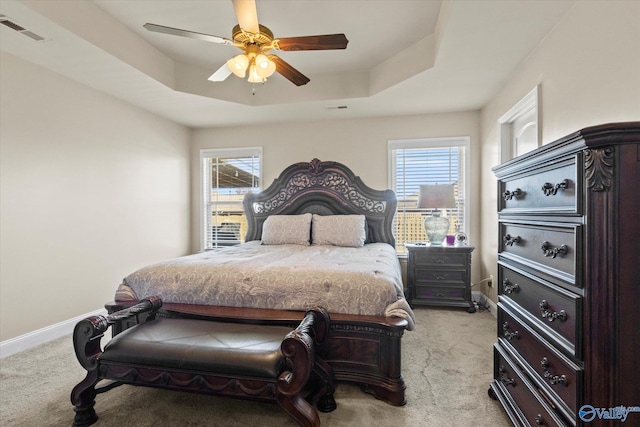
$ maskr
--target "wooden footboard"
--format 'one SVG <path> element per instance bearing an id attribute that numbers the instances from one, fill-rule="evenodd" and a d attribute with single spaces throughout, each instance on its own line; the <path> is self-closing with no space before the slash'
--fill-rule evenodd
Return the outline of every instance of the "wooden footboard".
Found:
<path id="1" fill-rule="evenodd" d="M 401 339 L 407 326 L 407 321 L 403 319 L 378 316 L 335 314 L 331 313 L 331 330 L 323 348 L 321 356 L 331 367 L 337 380 L 359 383 L 364 391 L 373 394 L 376 398 L 398 407 L 405 404 L 405 385 L 401 370 Z M 261 324 L 268 320 L 270 324 L 279 324 L 295 327 L 304 316 L 304 312 L 292 311 L 209 306 L 165 303 L 158 313 L 158 317 L 208 319 L 220 322 L 250 323 Z M 125 308 L 136 303 L 111 302 L 105 305 L 109 313 Z M 143 319 L 129 319 L 129 323 L 112 326 L 114 335 Z"/>
<path id="2" fill-rule="evenodd" d="M 343 315 L 332 324 L 331 332 L 324 348 L 322 356 L 330 365 L 333 369 L 337 380 L 356 382 L 361 384 L 364 391 L 372 394 L 377 398 L 395 406 L 400 406 L 406 404 L 405 393 L 405 385 L 401 370 L 401 339 L 407 324 L 404 319 L 369 316 L 355 316 Z"/>

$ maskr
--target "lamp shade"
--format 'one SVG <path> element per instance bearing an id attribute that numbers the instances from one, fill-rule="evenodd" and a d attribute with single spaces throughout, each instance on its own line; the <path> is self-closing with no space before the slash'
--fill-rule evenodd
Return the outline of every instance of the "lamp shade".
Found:
<path id="1" fill-rule="evenodd" d="M 424 209 L 432 209 L 455 208 L 456 206 L 454 194 L 454 185 L 444 184 L 439 185 L 420 185 L 418 202 L 417 207 Z"/>
<path id="2" fill-rule="evenodd" d="M 258 71 L 257 67 L 253 62 L 249 67 L 249 72 L 248 81 L 252 83 L 261 83 L 265 81 L 265 78 L 258 73 Z"/>
<path id="3" fill-rule="evenodd" d="M 276 65 L 272 60 L 263 54 L 258 54 L 255 58 L 256 71 L 258 75 L 264 78 L 270 77 L 276 70 Z"/>
<path id="4" fill-rule="evenodd" d="M 245 78 L 247 68 L 249 65 L 249 59 L 245 54 L 240 54 L 228 60 L 227 64 L 230 70 L 237 76 L 241 78 Z"/>

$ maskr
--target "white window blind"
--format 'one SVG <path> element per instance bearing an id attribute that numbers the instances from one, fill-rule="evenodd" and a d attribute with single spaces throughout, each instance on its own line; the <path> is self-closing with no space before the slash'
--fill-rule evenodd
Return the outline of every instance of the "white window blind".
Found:
<path id="1" fill-rule="evenodd" d="M 261 187 L 262 155 L 262 147 L 225 149 L 213 149 L 201 150 L 201 175 L 202 181 L 201 204 L 202 208 L 201 239 L 202 250 L 214 249 L 219 247 L 235 245 L 243 242 L 247 229 L 247 222 L 243 210 L 242 201 L 245 194 L 254 191 L 260 191 Z"/>
<path id="2" fill-rule="evenodd" d="M 390 186 L 396 193 L 398 200 L 398 208 L 394 223 L 394 232 L 398 253 L 406 253 L 405 242 L 418 242 L 427 240 L 423 225 L 425 215 L 433 215 L 433 209 L 418 209 L 417 205 L 420 185 L 435 184 L 454 184 L 456 208 L 442 210 L 440 214 L 450 219 L 449 235 L 459 232 L 468 233 L 466 220 L 468 194 L 466 179 L 468 172 L 467 155 L 469 144 L 469 137 L 456 138 L 408 140 L 389 141 L 390 177 Z"/>

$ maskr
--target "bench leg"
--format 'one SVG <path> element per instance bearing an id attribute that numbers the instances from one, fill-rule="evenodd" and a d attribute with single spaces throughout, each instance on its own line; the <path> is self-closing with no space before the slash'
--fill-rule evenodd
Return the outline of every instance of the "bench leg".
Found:
<path id="1" fill-rule="evenodd" d="M 75 415 L 72 427 L 84 427 L 92 425 L 97 421 L 98 417 L 94 409 L 96 393 L 95 387 L 98 381 L 98 374 L 97 369 L 93 371 L 89 371 L 85 379 L 74 387 L 71 394 L 71 402 L 74 406 Z"/>

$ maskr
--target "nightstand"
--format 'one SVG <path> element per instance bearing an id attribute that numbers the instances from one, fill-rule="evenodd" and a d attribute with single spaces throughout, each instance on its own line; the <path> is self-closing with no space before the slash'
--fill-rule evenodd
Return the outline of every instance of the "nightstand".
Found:
<path id="1" fill-rule="evenodd" d="M 471 298 L 471 254 L 475 248 L 471 246 L 436 246 L 413 244 L 405 244 L 409 253 L 407 265 L 407 285 L 406 298 L 411 305 L 449 306 L 458 307 L 465 307 L 469 313 L 476 312 L 475 307 Z"/>

